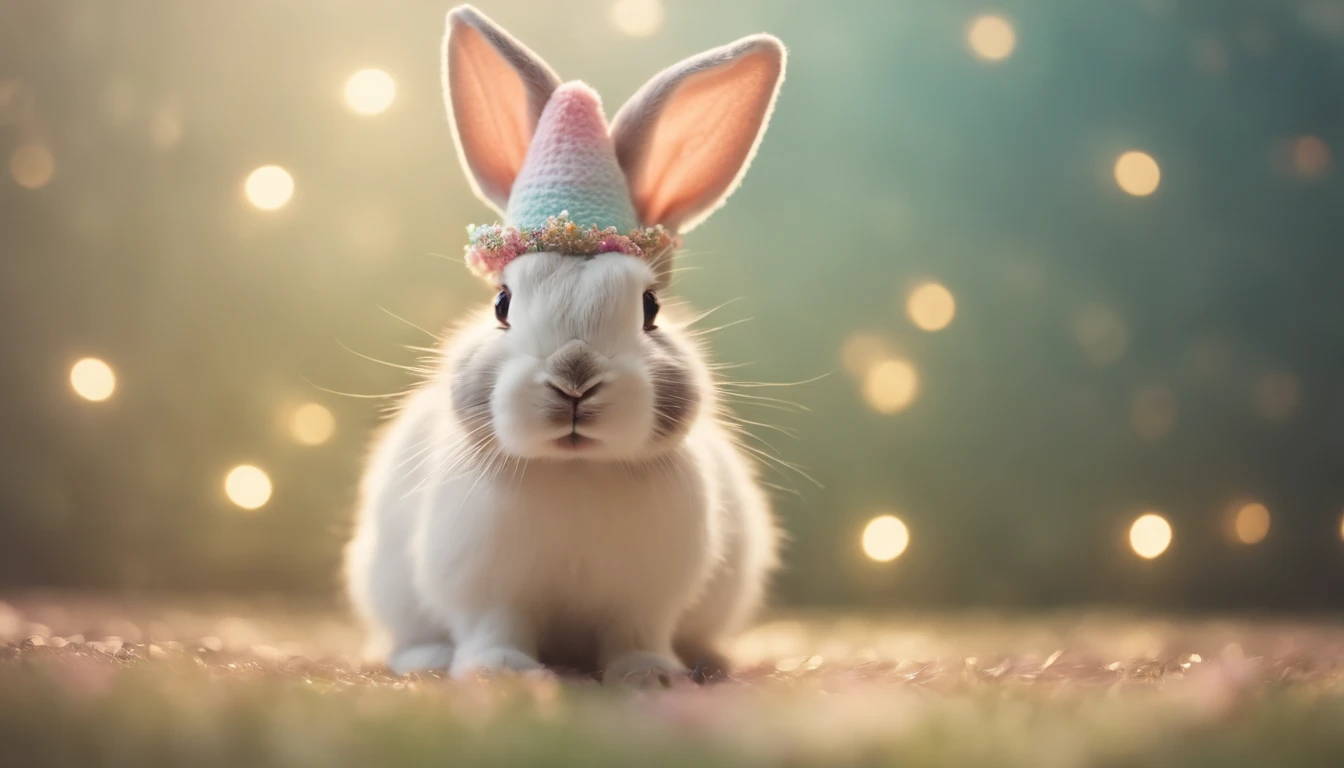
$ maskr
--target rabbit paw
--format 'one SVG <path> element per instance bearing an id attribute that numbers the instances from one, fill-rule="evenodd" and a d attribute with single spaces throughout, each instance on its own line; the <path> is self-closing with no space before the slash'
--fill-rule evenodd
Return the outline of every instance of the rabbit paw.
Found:
<path id="1" fill-rule="evenodd" d="M 606 667 L 603 677 L 604 685 L 621 685 L 639 688 L 669 688 L 689 680 L 689 672 L 672 657 L 654 652 L 641 651 L 624 654 L 613 659 Z"/>
<path id="2" fill-rule="evenodd" d="M 454 654 L 453 645 L 445 643 L 428 643 L 401 648 L 393 652 L 387 660 L 387 666 L 395 675 L 404 675 L 417 672 L 446 670 L 450 667 Z"/>
<path id="3" fill-rule="evenodd" d="M 542 664 L 521 651 L 507 646 L 493 646 L 477 650 L 459 651 L 458 658 L 454 658 L 450 671 L 451 676 L 458 678 L 472 678 L 483 674 L 490 675 L 502 672 L 532 672 L 542 670 Z"/>

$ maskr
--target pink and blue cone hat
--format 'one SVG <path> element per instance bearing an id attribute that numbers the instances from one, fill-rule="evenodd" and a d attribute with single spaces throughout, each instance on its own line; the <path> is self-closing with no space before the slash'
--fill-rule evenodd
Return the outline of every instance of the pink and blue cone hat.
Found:
<path id="1" fill-rule="evenodd" d="M 504 225 L 470 226 L 465 263 L 478 276 L 497 279 L 506 265 L 520 255 L 533 252 L 554 252 L 572 255 L 591 255 L 614 252 L 649 258 L 676 247 L 678 238 L 661 226 L 641 227 L 632 204 L 626 178 L 618 163 L 598 94 L 581 81 L 560 85 L 550 97 L 540 117 L 523 164 L 509 193 Z"/>

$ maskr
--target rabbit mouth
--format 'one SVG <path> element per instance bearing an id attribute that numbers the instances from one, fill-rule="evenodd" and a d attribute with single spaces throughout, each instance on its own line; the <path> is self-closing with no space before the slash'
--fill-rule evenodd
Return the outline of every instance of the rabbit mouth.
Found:
<path id="1" fill-rule="evenodd" d="M 594 448 L 600 444 L 600 441 L 594 438 L 580 434 L 576 429 L 567 435 L 557 438 L 552 442 L 562 450 L 576 452 L 588 450 Z"/>

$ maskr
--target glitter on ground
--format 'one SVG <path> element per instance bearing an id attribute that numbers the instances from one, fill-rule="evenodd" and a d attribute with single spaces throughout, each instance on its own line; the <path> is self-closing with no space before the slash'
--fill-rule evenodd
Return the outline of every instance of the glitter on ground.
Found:
<path id="1" fill-rule="evenodd" d="M 1336 622 L 1163 621 L 1110 614 L 1061 614 L 1032 618 L 945 615 L 775 619 L 744 635 L 732 649 L 741 666 L 732 676 L 653 694 L 605 690 L 593 680 L 528 676 L 456 683 L 437 673 L 399 677 L 355 657 L 359 636 L 342 615 L 328 609 L 275 605 L 220 604 L 209 609 L 64 596 L 17 596 L 0 606 L 0 733 L 13 749 L 39 763 L 61 754 L 119 756 L 141 764 L 189 754 L 220 756 L 223 744 L 266 763 L 336 765 L 423 761 L 433 755 L 470 754 L 492 764 L 526 764 L 570 754 L 586 765 L 624 765 L 649 753 L 704 765 L 829 765 L 938 764 L 1057 765 L 1180 763 L 1213 759 L 1224 765 L 1263 765 L 1291 753 L 1303 758 L 1341 754 L 1344 742 L 1335 725 L 1344 714 L 1344 626 Z"/>

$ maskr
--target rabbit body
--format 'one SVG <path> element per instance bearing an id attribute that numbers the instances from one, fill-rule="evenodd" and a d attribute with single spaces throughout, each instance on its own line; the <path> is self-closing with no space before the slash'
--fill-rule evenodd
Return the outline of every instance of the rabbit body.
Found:
<path id="1" fill-rule="evenodd" d="M 720 640 L 740 628 L 760 603 L 767 575 L 775 560 L 776 535 L 767 506 L 748 464 L 723 428 L 707 417 L 698 422 L 677 447 L 650 464 L 533 461 L 522 467 L 460 469 L 449 478 L 434 478 L 432 469 L 464 449 L 464 430 L 455 424 L 439 392 L 431 386 L 415 393 L 376 447 L 364 483 L 364 504 L 348 559 L 350 593 L 360 614 L 379 635 L 384 657 L 395 672 L 448 667 L 457 675 L 490 668 L 529 669 L 543 660 L 564 667 L 607 670 L 608 677 L 714 663 Z M 427 440 L 432 447 L 417 470 Z"/>
<path id="2" fill-rule="evenodd" d="M 669 285 L 671 248 L 648 253 L 617 238 L 619 227 L 643 226 L 643 244 L 674 242 L 661 233 L 686 232 L 719 206 L 740 180 L 765 128 L 783 74 L 784 50 L 777 40 L 760 34 L 688 59 L 653 78 L 607 125 L 597 94 L 580 82 L 562 84 L 545 63 L 478 12 L 466 5 L 450 12 L 444 50 L 444 82 L 454 139 L 475 192 L 516 226 L 478 261 L 498 292 L 494 311 L 473 315 L 444 342 L 434 374 L 411 393 L 375 445 L 362 481 L 360 513 L 346 555 L 347 591 L 381 658 L 397 673 L 443 668 L 458 676 L 547 665 L 603 672 L 605 680 L 666 681 L 694 666 L 722 667 L 721 643 L 746 623 L 762 602 L 780 537 L 747 457 L 719 407 L 714 376 L 676 307 L 661 313 L 657 295 Z M 585 251 L 520 247 L 518 237 L 560 217 L 570 232 L 592 231 L 604 244 Z"/>

